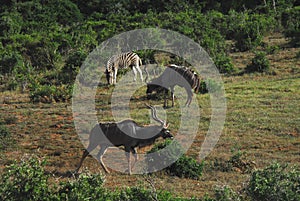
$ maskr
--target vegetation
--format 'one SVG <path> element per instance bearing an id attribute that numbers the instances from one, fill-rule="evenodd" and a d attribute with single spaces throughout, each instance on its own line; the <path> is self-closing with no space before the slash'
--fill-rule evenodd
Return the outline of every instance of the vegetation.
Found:
<path id="1" fill-rule="evenodd" d="M 256 52 L 255 55 L 256 56 L 252 59 L 250 64 L 246 66 L 245 72 L 268 72 L 270 67 L 270 63 L 268 59 L 266 58 L 266 54 L 263 52 Z"/>
<path id="2" fill-rule="evenodd" d="M 66 181 L 60 182 L 58 186 L 49 185 L 49 175 L 45 174 L 44 167 L 47 161 L 38 159 L 33 157 L 24 159 L 19 163 L 15 162 L 9 166 L 0 178 L 0 199 L 10 201 L 19 200 L 29 201 L 38 200 L 85 200 L 88 198 L 92 198 L 97 201 L 104 200 L 145 200 L 149 201 L 156 200 L 171 200 L 182 201 L 187 200 L 212 201 L 233 200 L 238 201 L 243 199 L 241 198 L 247 196 L 252 200 L 275 200 L 273 201 L 289 200 L 294 201 L 299 200 L 299 169 L 294 167 L 287 171 L 287 167 L 276 163 L 262 170 L 258 170 L 252 173 L 251 178 L 245 190 L 248 194 L 243 195 L 236 192 L 227 186 L 219 187 L 215 189 L 214 198 L 205 197 L 196 199 L 176 198 L 166 191 L 157 191 L 153 185 L 149 190 L 141 187 L 133 187 L 115 191 L 110 191 L 103 186 L 105 178 L 98 174 L 82 173 L 79 177 Z"/>
<path id="3" fill-rule="evenodd" d="M 32 101 L 39 101 L 39 91 L 45 91 L 49 90 L 55 93 L 61 93 L 60 90 L 55 90 L 45 86 L 37 86 L 41 90 L 35 91 L 35 84 L 60 86 L 62 84 L 72 84 L 79 68 L 87 55 L 100 43 L 116 34 L 138 28 L 155 27 L 174 30 L 186 35 L 200 44 L 210 54 L 221 73 L 233 73 L 235 69 L 228 54 L 228 47 L 225 42 L 226 39 L 234 39 L 234 49 L 242 51 L 252 50 L 261 45 L 264 36 L 281 27 L 286 36 L 290 38 L 293 45 L 297 45 L 299 41 L 299 8 L 294 0 L 284 1 L 256 1 L 250 4 L 246 1 L 233 0 L 225 4 L 220 1 L 181 1 L 163 2 L 143 0 L 133 2 L 121 1 L 87 1 L 83 2 L 74 0 L 54 1 L 47 2 L 39 0 L 23 1 L 9 1 L 4 2 L 0 11 L 0 72 L 11 80 L 6 85 L 5 89 L 12 90 L 19 88 L 23 91 L 27 88 L 33 95 Z M 153 59 L 152 55 L 141 53 L 144 61 Z M 67 96 L 56 100 L 63 101 L 71 97 Z M 283 26 L 278 26 L 279 22 Z"/>
<path id="4" fill-rule="evenodd" d="M 199 179 L 202 174 L 203 167 L 205 162 L 199 163 L 194 159 L 190 157 L 183 155 L 183 149 L 179 143 L 175 141 L 167 140 L 164 143 L 158 144 L 153 147 L 148 153 L 146 160 L 147 164 L 150 168 L 149 171 L 157 171 L 151 167 L 157 166 L 162 167 L 167 167 L 163 170 L 168 174 L 173 176 L 177 176 L 183 178 Z M 159 153 L 154 158 L 150 153 Z M 167 150 L 162 150 L 166 147 L 170 148 Z"/>
<path id="5" fill-rule="evenodd" d="M 300 97 L 299 64 L 300 53 L 299 48 L 299 3 L 295 0 L 256 0 L 170 1 L 144 0 L 129 1 L 121 0 L 55 0 L 51 1 L 33 0 L 6 0 L 1 2 L 0 15 L 0 200 L 166 200 L 200 200 L 204 201 L 231 200 L 299 200 L 299 131 L 299 101 Z M 219 70 L 224 81 L 224 87 L 210 78 L 201 80 L 200 94 L 194 94 L 193 101 L 197 102 L 201 110 L 198 130 L 191 147 L 185 154 L 175 140 L 156 144 L 152 147 L 139 150 L 139 153 L 155 152 L 168 161 L 160 160 L 161 165 L 172 160 L 173 164 L 157 173 L 142 175 L 128 175 L 115 172 L 103 176 L 101 167 L 94 158 L 88 156 L 83 166 L 89 168 L 78 175 L 72 175 L 71 171 L 76 167 L 82 153 L 83 146 L 76 133 L 71 106 L 73 84 L 80 67 L 89 53 L 99 44 L 115 35 L 129 30 L 153 27 L 173 30 L 185 35 L 201 45 L 209 54 Z M 226 92 L 227 112 L 223 132 L 212 152 L 200 164 L 198 156 L 205 136 L 211 125 L 212 98 L 209 94 L 224 88 Z M 132 95 L 129 106 L 131 117 L 141 125 L 149 123 L 149 113 L 144 104 L 162 105 L 163 99 L 147 100 L 144 85 Z M 98 121 L 114 121 L 111 111 L 111 94 L 115 88 L 99 84 L 95 98 Z M 167 53 L 154 50 L 141 50 L 137 52 L 144 62 L 157 63 L 161 66 L 171 63 L 188 65 L 184 59 Z M 180 112 L 182 108 L 177 106 L 164 110 L 171 132 L 176 136 L 182 120 Z M 152 168 L 154 162 L 150 155 L 147 159 L 142 157 L 138 163 L 146 162 Z M 169 143 L 173 144 L 169 152 L 159 151 Z M 125 103 L 119 103 L 118 107 L 126 109 Z M 124 85 L 122 93 L 128 93 L 127 89 Z M 177 102 L 181 98 L 175 92 Z M 105 71 L 102 65 L 98 71 Z M 129 71 L 122 71 L 120 77 Z"/>

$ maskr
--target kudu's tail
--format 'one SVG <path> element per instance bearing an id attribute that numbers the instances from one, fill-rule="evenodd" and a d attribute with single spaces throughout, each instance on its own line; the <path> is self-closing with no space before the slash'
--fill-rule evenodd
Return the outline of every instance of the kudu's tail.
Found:
<path id="1" fill-rule="evenodd" d="M 195 86 L 194 92 L 197 94 L 198 93 L 200 89 L 201 81 L 199 77 L 200 76 L 197 76 L 195 81 L 196 83 L 196 88 Z"/>

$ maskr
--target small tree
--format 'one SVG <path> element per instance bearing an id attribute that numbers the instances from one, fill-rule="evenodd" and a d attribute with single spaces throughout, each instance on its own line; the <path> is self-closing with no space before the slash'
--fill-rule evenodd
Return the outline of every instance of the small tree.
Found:
<path id="1" fill-rule="evenodd" d="M 267 55 L 263 52 L 260 51 L 255 53 L 255 57 L 252 60 L 250 64 L 246 67 L 245 71 L 249 73 L 254 72 L 268 72 L 270 67 L 270 63 L 266 56 Z"/>

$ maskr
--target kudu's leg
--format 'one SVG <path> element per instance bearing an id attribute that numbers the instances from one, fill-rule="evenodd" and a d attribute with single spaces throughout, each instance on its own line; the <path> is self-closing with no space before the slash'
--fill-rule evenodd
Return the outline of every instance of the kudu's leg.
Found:
<path id="1" fill-rule="evenodd" d="M 191 103 L 193 95 L 193 92 L 190 90 L 186 89 L 187 94 L 188 96 L 185 106 L 189 106 Z"/>
<path id="2" fill-rule="evenodd" d="M 126 148 L 125 146 L 125 153 L 128 163 L 128 172 L 130 176 L 131 174 L 131 166 L 132 168 L 131 163 L 131 153 L 132 149 L 130 148 Z"/>
<path id="3" fill-rule="evenodd" d="M 174 107 L 174 101 L 175 97 L 174 92 L 174 87 L 175 86 L 171 87 L 171 91 L 172 101 L 172 107 Z"/>
<path id="4" fill-rule="evenodd" d="M 164 94 L 164 106 L 166 109 L 167 105 L 167 99 L 168 89 L 165 89 Z"/>
<path id="5" fill-rule="evenodd" d="M 79 170 L 82 165 L 82 164 L 84 160 L 89 154 L 89 153 L 95 149 L 98 145 L 97 143 L 90 143 L 86 150 L 84 150 L 82 157 L 78 166 L 75 171 L 75 173 L 78 173 Z"/>
<path id="6" fill-rule="evenodd" d="M 131 151 L 134 157 L 134 162 L 132 164 L 131 169 L 133 169 L 138 159 L 137 148 L 132 148 L 132 150 Z"/>
<path id="7" fill-rule="evenodd" d="M 90 153 L 86 150 L 84 150 L 82 157 L 78 166 L 75 171 L 75 173 L 78 173 L 79 170 L 82 165 L 82 164 L 84 160 L 89 154 Z"/>
<path id="8" fill-rule="evenodd" d="M 97 155 L 97 157 L 99 160 L 100 164 L 105 171 L 106 173 L 110 173 L 110 172 L 105 165 L 102 158 L 106 151 L 108 147 L 103 145 L 102 145 Z"/>

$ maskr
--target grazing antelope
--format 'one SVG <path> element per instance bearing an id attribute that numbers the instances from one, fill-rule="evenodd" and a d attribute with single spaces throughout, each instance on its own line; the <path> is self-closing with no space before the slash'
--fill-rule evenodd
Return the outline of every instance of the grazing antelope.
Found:
<path id="1" fill-rule="evenodd" d="M 177 85 L 181 87 L 184 87 L 187 93 L 188 97 L 185 106 L 189 106 L 192 100 L 193 94 L 192 90 L 193 88 L 195 93 L 198 93 L 200 85 L 200 79 L 198 75 L 193 71 L 186 67 L 179 66 L 172 64 L 174 65 L 169 65 L 162 74 L 158 77 L 152 80 L 151 82 L 147 83 L 147 90 L 146 92 L 148 96 L 148 98 L 150 98 L 150 94 L 154 91 L 158 92 L 162 90 L 163 87 L 165 93 L 164 98 L 164 107 L 168 106 L 167 105 L 167 103 L 166 96 L 170 87 L 172 99 L 172 107 L 174 107 L 174 87 Z"/>
<path id="2" fill-rule="evenodd" d="M 124 146 L 128 163 L 128 171 L 130 175 L 134 165 L 138 161 L 137 148 L 144 147 L 153 144 L 157 138 L 161 137 L 165 139 L 166 138 L 173 138 L 173 136 L 167 128 L 169 128 L 165 121 L 162 120 L 157 117 L 155 108 L 149 105 L 147 105 L 151 110 L 152 118 L 156 121 L 160 123 L 160 125 L 140 126 L 134 121 L 130 119 L 124 120 L 120 122 L 114 123 L 100 123 L 95 126 L 91 131 L 89 138 L 89 144 L 87 148 L 84 152 L 78 167 L 75 171 L 77 174 L 84 160 L 89 154 L 92 151 L 99 145 L 100 146 L 100 150 L 97 155 L 101 165 L 106 172 L 109 173 L 109 171 L 103 162 L 102 158 L 107 149 L 108 148 L 114 146 L 118 147 L 120 146 Z M 131 152 L 134 156 L 135 160 L 131 166 Z"/>
<path id="3" fill-rule="evenodd" d="M 108 61 L 106 67 L 106 72 L 105 70 L 106 76 L 106 78 L 109 85 L 114 84 L 116 84 L 116 81 L 118 69 L 126 68 L 131 67 L 133 71 L 134 75 L 134 81 L 136 81 L 137 70 L 139 72 L 141 81 L 143 81 L 143 77 L 142 72 L 140 68 L 141 65 L 142 67 L 142 62 L 140 58 L 136 53 L 132 52 L 127 52 L 121 54 L 112 56 Z"/>

